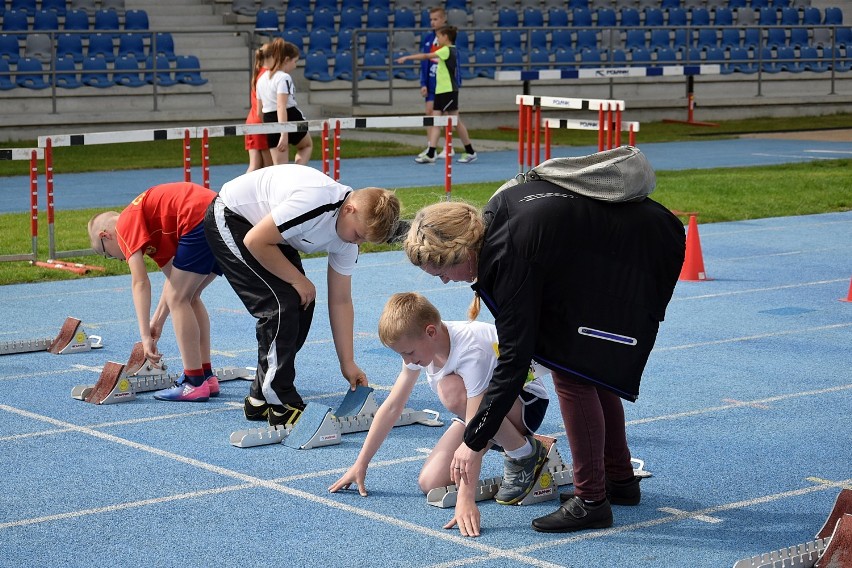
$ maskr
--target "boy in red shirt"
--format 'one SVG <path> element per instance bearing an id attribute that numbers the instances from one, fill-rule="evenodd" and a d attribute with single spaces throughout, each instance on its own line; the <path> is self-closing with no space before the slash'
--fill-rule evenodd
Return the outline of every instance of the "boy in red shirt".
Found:
<path id="1" fill-rule="evenodd" d="M 216 196 L 215 192 L 196 184 L 181 182 L 155 186 L 140 194 L 123 212 L 110 211 L 98 214 L 89 221 L 88 230 L 92 249 L 108 258 L 126 260 L 131 270 L 133 299 L 145 355 L 151 362 L 158 363 L 162 356 L 156 348 L 166 319 L 171 311 L 175 334 L 184 367 L 182 375 L 173 387 L 156 392 L 153 396 L 159 400 L 201 402 L 219 394 L 218 378 L 212 372 L 210 352 L 210 325 L 208 313 L 201 299 L 201 291 L 221 272 L 206 241 L 202 223 L 207 208 Z M 145 253 L 152 258 L 165 274 L 166 280 L 157 307 L 151 317 L 151 286 L 144 260 Z"/>

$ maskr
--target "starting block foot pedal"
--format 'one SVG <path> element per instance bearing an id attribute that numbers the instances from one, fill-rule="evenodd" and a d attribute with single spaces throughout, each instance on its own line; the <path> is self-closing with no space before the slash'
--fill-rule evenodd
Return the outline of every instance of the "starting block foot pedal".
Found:
<path id="1" fill-rule="evenodd" d="M 132 400 L 135 396 L 129 385 L 129 381 L 123 377 L 124 365 L 113 362 L 107 362 L 104 366 L 100 375 L 97 383 L 87 391 L 79 393 L 84 396 L 83 400 L 96 404 L 102 404 L 113 395 L 116 390 L 122 399 L 128 397 Z"/>
<path id="2" fill-rule="evenodd" d="M 814 568 L 818 560 L 824 553 L 830 539 L 817 539 L 810 542 L 740 560 L 734 564 L 732 568 Z"/>
<path id="3" fill-rule="evenodd" d="M 12 341 L 0 343 L 0 354 L 12 354 L 45 351 L 55 354 L 66 354 L 87 351 L 103 347 L 102 337 L 88 334 L 82 329 L 82 320 L 68 316 L 54 339 L 44 338 Z"/>
<path id="4" fill-rule="evenodd" d="M 341 440 L 341 434 L 339 424 L 335 418 L 330 407 L 314 403 L 309 403 L 290 433 L 283 442 L 286 446 L 296 449 L 309 449 L 317 447 L 339 444 Z"/>
<path id="5" fill-rule="evenodd" d="M 816 538 L 825 538 L 832 535 L 839 520 L 845 515 L 852 514 L 852 490 L 843 488 L 838 495 L 833 506 L 832 510 L 823 526 L 816 535 Z"/>
<path id="6" fill-rule="evenodd" d="M 815 568 L 832 568 L 852 566 L 852 514 L 844 514 L 838 520 L 825 550 L 815 564 Z"/>

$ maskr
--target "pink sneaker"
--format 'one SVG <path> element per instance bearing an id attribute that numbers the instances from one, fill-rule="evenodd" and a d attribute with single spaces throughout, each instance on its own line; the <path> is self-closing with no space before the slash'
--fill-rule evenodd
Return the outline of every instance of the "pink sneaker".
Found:
<path id="1" fill-rule="evenodd" d="M 154 398 L 158 400 L 184 402 L 205 402 L 209 400 L 210 394 L 210 390 L 207 381 L 203 382 L 200 386 L 196 387 L 187 381 L 183 375 L 175 383 L 173 387 L 161 390 L 154 393 Z"/>
<path id="2" fill-rule="evenodd" d="M 220 392 L 220 388 L 218 378 L 216 375 L 212 375 L 204 382 L 208 385 L 209 391 L 209 397 L 215 397 L 219 396 Z"/>

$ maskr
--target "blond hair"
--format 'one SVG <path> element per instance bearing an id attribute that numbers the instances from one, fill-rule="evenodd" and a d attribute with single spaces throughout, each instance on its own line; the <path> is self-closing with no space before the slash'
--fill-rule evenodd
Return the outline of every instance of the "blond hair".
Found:
<path id="1" fill-rule="evenodd" d="M 120 214 L 115 211 L 106 211 L 93 216 L 88 223 L 87 228 L 91 246 L 92 249 L 97 252 L 102 252 L 101 238 L 100 235 L 102 231 L 110 231 L 114 230 L 116 222 Z"/>
<path id="2" fill-rule="evenodd" d="M 403 338 L 416 337 L 429 325 L 441 325 L 441 318 L 438 309 L 421 294 L 414 292 L 406 292 L 393 294 L 387 302 L 380 317 L 378 328 L 379 338 L 383 345 L 391 347 Z"/>
<path id="3" fill-rule="evenodd" d="M 365 224 L 367 231 L 366 240 L 373 243 L 380 243 L 387 242 L 396 229 L 399 219 L 401 204 L 395 193 L 389 190 L 375 187 L 368 187 L 353 191 L 352 198 L 358 209 L 358 219 Z"/>
<path id="4" fill-rule="evenodd" d="M 403 245 L 404 251 L 414 266 L 422 267 L 428 265 L 438 269 L 455 266 L 468 260 L 473 252 L 478 255 L 484 241 L 485 225 L 479 210 L 471 205 L 461 202 L 442 202 L 423 208 L 416 214 Z M 476 319 L 480 311 L 478 294 L 470 307 L 468 316 L 472 320 Z"/>

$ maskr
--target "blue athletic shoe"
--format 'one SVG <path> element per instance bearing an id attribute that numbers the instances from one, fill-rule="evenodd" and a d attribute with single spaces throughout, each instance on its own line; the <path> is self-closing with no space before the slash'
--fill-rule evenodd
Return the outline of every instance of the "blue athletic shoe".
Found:
<path id="1" fill-rule="evenodd" d="M 184 402 L 205 402 L 209 400 L 210 396 L 210 390 L 208 382 L 204 381 L 200 386 L 194 386 L 186 380 L 183 374 L 171 388 L 161 390 L 154 393 L 154 398 L 158 400 Z"/>

